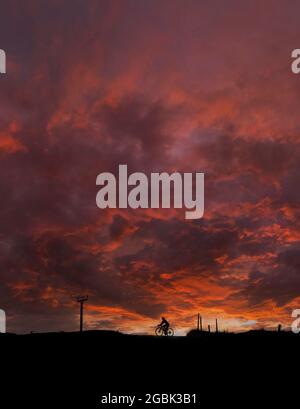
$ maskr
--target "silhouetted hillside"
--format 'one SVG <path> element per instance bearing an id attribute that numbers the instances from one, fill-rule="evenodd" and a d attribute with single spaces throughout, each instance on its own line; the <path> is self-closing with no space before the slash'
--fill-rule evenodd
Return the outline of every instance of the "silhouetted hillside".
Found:
<path id="1" fill-rule="evenodd" d="M 235 333 L 231 332 L 217 332 L 219 333 L 214 332 L 200 331 L 196 329 L 192 329 L 187 333 L 187 337 L 197 338 L 216 337 L 220 337 L 224 339 L 229 337 L 231 339 L 235 337 L 241 340 L 250 337 L 257 337 L 262 340 L 265 338 L 272 338 L 274 339 L 280 337 L 300 337 L 300 335 L 294 333 L 290 331 L 279 331 L 281 332 L 276 331 L 260 329 L 261 330 L 250 330 L 248 331 Z"/>
<path id="2" fill-rule="evenodd" d="M 51 408 L 88 408 L 113 407 L 99 405 L 99 397 L 101 393 L 109 392 L 114 393 L 167 393 L 198 393 L 203 408 L 219 405 L 234 407 L 240 407 L 240 396 L 252 405 L 267 403 L 269 408 L 273 399 L 278 403 L 282 399 L 285 403 L 290 395 L 285 394 L 285 387 L 292 391 L 296 381 L 291 368 L 295 366 L 299 354 L 300 337 L 294 334 L 262 331 L 253 331 L 241 334 L 219 333 L 198 333 L 191 331 L 187 337 L 162 337 L 127 335 L 110 331 L 89 331 L 81 333 L 58 333 L 15 335 L 8 334 L 0 336 L 0 343 L 2 354 L 2 371 L 5 375 L 2 385 L 2 390 L 9 400 L 11 407 L 40 407 L 41 401 L 47 401 Z M 133 407 L 152 407 L 138 404 Z"/>

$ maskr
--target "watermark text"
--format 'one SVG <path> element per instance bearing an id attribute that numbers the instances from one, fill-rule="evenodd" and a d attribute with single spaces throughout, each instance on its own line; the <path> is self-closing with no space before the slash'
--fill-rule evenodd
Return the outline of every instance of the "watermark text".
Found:
<path id="1" fill-rule="evenodd" d="M 151 173 L 150 178 L 142 172 L 135 172 L 128 176 L 127 165 L 123 164 L 119 166 L 118 184 L 116 178 L 113 173 L 108 172 L 100 173 L 96 179 L 96 185 L 103 186 L 98 192 L 96 198 L 96 204 L 100 209 L 111 208 L 129 208 L 136 209 L 140 208 L 145 209 L 150 208 L 155 209 L 162 208 L 167 209 L 173 207 L 178 209 L 183 208 L 188 209 L 185 213 L 185 219 L 198 219 L 203 217 L 204 211 L 204 173 L 182 173 L 176 172 L 169 174 L 165 172 L 159 173 Z"/>
<path id="2" fill-rule="evenodd" d="M 4 50 L 0 49 L 0 74 L 6 74 L 6 54 Z"/>

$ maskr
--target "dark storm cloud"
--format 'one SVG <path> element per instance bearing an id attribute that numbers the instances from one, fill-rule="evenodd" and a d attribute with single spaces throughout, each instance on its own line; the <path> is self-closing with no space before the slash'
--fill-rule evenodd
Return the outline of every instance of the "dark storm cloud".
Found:
<path id="1" fill-rule="evenodd" d="M 205 158 L 209 163 L 209 167 L 213 169 L 216 174 L 221 176 L 231 174 L 235 176 L 239 172 L 250 172 L 256 175 L 263 177 L 281 178 L 288 173 L 291 168 L 299 161 L 300 146 L 293 141 L 286 141 L 283 137 L 278 140 L 262 139 L 258 140 L 237 136 L 233 133 L 212 135 L 208 140 L 199 142 L 198 147 L 193 146 L 195 157 L 199 156 Z"/>
<path id="2" fill-rule="evenodd" d="M 249 276 L 249 280 L 242 291 L 236 293 L 234 298 L 244 297 L 249 301 L 249 305 L 252 306 L 259 305 L 271 300 L 275 302 L 277 306 L 284 306 L 295 298 L 299 297 L 300 291 L 300 258 L 299 253 L 300 247 L 300 243 L 297 242 L 289 246 L 279 252 L 276 261 L 276 266 L 264 273 L 258 271 L 252 272 Z"/>
<path id="3" fill-rule="evenodd" d="M 216 228 L 213 222 L 209 224 L 201 221 L 199 224 L 187 225 L 186 222 L 177 220 L 164 221 L 152 219 L 150 222 L 139 223 L 137 232 L 133 235 L 146 244 L 142 249 L 134 254 L 123 256 L 116 259 L 117 264 L 117 268 L 129 273 L 133 270 L 136 263 L 140 264 L 145 263 L 140 279 L 149 279 L 154 273 L 159 281 L 159 275 L 166 272 L 170 273 L 174 272 L 174 279 L 176 279 L 176 271 L 183 269 L 187 270 L 189 276 L 197 275 L 201 275 L 210 277 L 218 275 L 219 266 L 216 260 L 220 257 L 226 255 L 229 260 L 234 259 L 242 253 L 257 254 L 266 251 L 265 244 L 263 247 L 261 242 L 254 243 L 247 239 L 240 240 L 238 236 L 238 229 L 227 224 L 220 229 Z M 262 245 L 262 249 L 258 248 Z"/>
<path id="4" fill-rule="evenodd" d="M 118 215 L 114 217 L 113 221 L 110 226 L 110 230 L 111 236 L 113 239 L 119 238 L 125 233 L 127 228 L 129 224 L 128 220 L 119 215 Z"/>
<path id="5" fill-rule="evenodd" d="M 99 113 L 97 113 L 97 119 L 104 124 L 107 134 L 112 137 L 117 143 L 115 147 L 116 151 L 123 151 L 127 148 L 125 154 L 131 153 L 135 161 L 139 160 L 141 164 L 150 166 L 145 160 L 154 166 L 162 160 L 166 162 L 168 155 L 168 150 L 172 142 L 173 135 L 165 129 L 166 125 L 174 120 L 179 111 L 174 109 L 169 108 L 159 101 L 149 102 L 143 98 L 135 96 L 131 96 L 121 100 L 118 106 L 114 107 L 107 105 L 102 106 Z"/>

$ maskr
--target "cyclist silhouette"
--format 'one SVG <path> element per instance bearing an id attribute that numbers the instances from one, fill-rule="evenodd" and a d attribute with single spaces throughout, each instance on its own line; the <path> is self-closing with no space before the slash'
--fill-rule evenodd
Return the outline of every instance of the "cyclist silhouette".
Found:
<path id="1" fill-rule="evenodd" d="M 166 336 L 168 334 L 168 330 L 170 326 L 169 322 L 164 318 L 166 317 L 161 317 L 162 320 L 161 323 L 157 326 L 160 327 L 164 332 Z"/>

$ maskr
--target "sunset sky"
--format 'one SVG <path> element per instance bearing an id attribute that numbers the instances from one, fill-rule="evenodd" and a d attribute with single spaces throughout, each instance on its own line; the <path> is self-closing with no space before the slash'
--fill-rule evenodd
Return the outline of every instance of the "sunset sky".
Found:
<path id="1" fill-rule="evenodd" d="M 0 9 L 0 46 L 7 54 L 7 74 L 0 77 L 0 307 L 6 311 L 8 332 L 76 330 L 78 326 L 78 305 L 70 298 L 76 294 L 89 294 L 85 318 L 86 329 L 114 329 L 129 332 L 151 332 L 162 315 L 166 316 L 179 335 L 196 325 L 196 315 L 200 311 L 206 326 L 219 317 L 220 328 L 237 331 L 290 325 L 292 308 L 300 308 L 300 76 L 291 72 L 291 50 L 300 47 L 299 1 L 267 1 L 111 0 L 33 1 L 2 0 Z M 205 172 L 205 215 L 201 220 L 184 220 L 184 210 L 155 209 L 150 210 L 98 209 L 95 200 L 98 189 L 95 182 L 98 173 L 109 171 L 117 174 L 119 164 L 127 164 L 129 172 Z"/>

